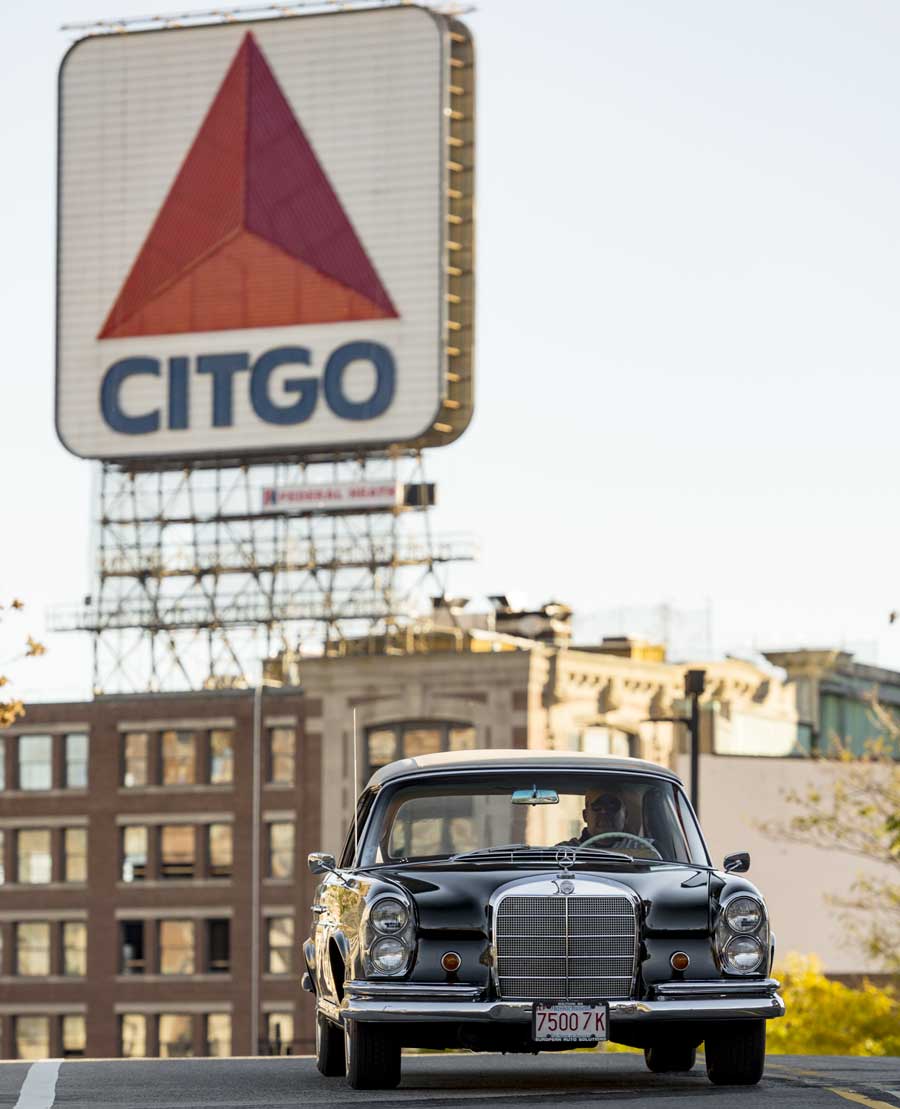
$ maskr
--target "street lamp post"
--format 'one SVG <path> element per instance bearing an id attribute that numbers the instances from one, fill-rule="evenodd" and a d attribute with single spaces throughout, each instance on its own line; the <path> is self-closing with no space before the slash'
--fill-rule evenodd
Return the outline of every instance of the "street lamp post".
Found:
<path id="1" fill-rule="evenodd" d="M 685 694 L 691 698 L 691 712 L 688 724 L 691 738 L 690 763 L 691 769 L 691 780 L 690 784 L 691 802 L 695 812 L 699 815 L 700 725 L 700 709 L 699 700 L 705 688 L 705 670 L 687 670 L 685 677 Z"/>
<path id="2" fill-rule="evenodd" d="M 685 695 L 690 698 L 691 704 L 690 717 L 676 716 L 650 717 L 647 722 L 658 723 L 662 722 L 679 723 L 687 726 L 690 738 L 690 801 L 695 812 L 699 817 L 700 721 L 700 698 L 705 688 L 705 670 L 694 669 L 686 671 L 684 679 Z"/>

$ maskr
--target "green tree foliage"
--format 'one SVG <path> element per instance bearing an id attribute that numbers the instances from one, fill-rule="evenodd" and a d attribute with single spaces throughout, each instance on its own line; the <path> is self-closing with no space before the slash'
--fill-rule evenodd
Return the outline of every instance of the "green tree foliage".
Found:
<path id="1" fill-rule="evenodd" d="M 782 981 L 786 1012 L 785 1017 L 768 1022 L 767 1049 L 770 1053 L 822 1055 L 900 1056 L 900 999 L 892 989 L 880 989 L 867 982 L 858 990 L 825 977 L 815 956 L 790 955 L 774 975 Z"/>
<path id="2" fill-rule="evenodd" d="M 855 856 L 882 865 L 880 875 L 860 874 L 846 897 L 829 897 L 829 901 L 844 915 L 849 935 L 875 963 L 891 973 L 900 974 L 900 727 L 895 716 L 872 698 L 869 708 L 883 731 L 883 738 L 868 743 L 863 757 L 855 756 L 836 740 L 828 758 L 816 764 L 827 768 L 827 784 L 788 792 L 785 797 L 789 811 L 788 819 L 763 826 L 771 836 Z"/>
<path id="3" fill-rule="evenodd" d="M 25 640 L 24 649 L 14 650 L 10 657 L 0 657 L 0 690 L 6 690 L 12 680 L 4 671 L 9 667 L 24 659 L 38 657 L 47 652 L 45 646 L 28 635 Z M 7 727 L 13 724 L 15 720 L 24 715 L 24 708 L 20 699 L 3 692 L 0 696 L 0 727 Z M 25 607 L 22 601 L 14 599 L 7 605 L 0 604 L 0 624 L 19 615 Z"/>

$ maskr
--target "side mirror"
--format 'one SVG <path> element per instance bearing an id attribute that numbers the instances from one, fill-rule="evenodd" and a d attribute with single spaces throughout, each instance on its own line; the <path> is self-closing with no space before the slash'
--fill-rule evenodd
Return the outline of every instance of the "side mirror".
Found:
<path id="1" fill-rule="evenodd" d="M 743 873 L 749 871 L 750 867 L 750 856 L 748 852 L 738 852 L 726 856 L 723 863 L 723 869 L 728 873 Z"/>
<path id="2" fill-rule="evenodd" d="M 320 852 L 313 852 L 308 855 L 308 867 L 311 873 L 316 875 L 336 870 L 336 864 L 335 857 L 331 854 Z"/>

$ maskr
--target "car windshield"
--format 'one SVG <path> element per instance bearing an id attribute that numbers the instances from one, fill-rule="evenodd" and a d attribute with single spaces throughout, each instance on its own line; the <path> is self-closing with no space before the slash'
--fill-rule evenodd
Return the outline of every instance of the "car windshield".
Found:
<path id="1" fill-rule="evenodd" d="M 540 769 L 426 777 L 385 787 L 373 807 L 361 841 L 360 865 L 444 858 L 476 852 L 557 848 L 563 845 L 644 859 L 709 865 L 709 860 L 693 816 L 680 787 L 665 778 L 616 772 L 559 772 Z"/>

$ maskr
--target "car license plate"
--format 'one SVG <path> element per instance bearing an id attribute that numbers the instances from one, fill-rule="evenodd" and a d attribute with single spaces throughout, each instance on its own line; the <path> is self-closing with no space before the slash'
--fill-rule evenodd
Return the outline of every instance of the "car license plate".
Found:
<path id="1" fill-rule="evenodd" d="M 550 1001 L 546 1002 L 536 1001 L 533 1007 L 532 1038 L 536 1041 L 604 1041 L 608 1040 L 608 1004 L 604 1002 L 577 1003 Z"/>

